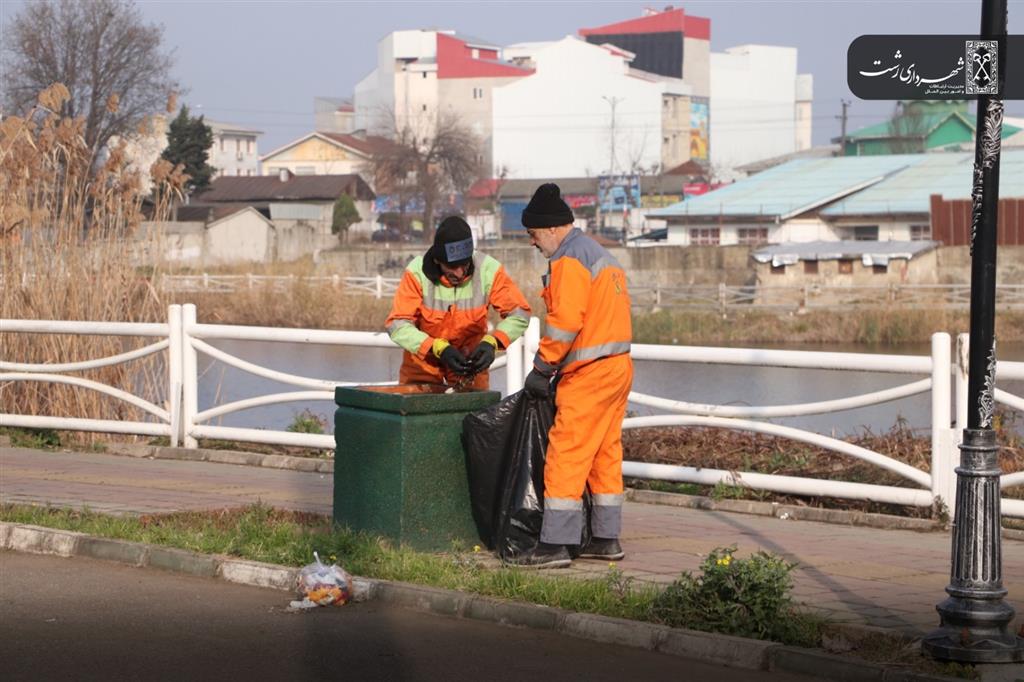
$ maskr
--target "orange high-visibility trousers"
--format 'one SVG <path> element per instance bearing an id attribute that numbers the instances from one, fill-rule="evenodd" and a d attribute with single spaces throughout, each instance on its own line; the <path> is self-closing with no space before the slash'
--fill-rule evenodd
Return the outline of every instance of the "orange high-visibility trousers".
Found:
<path id="1" fill-rule="evenodd" d="M 582 497 L 585 487 L 589 484 L 593 502 L 590 531 L 597 538 L 618 538 L 621 530 L 621 511 L 623 496 L 621 432 L 633 376 L 631 355 L 624 353 L 599 359 L 561 377 L 555 393 L 556 415 L 549 436 L 544 474 L 544 512 L 541 541 L 552 544 L 580 544 L 583 527 Z"/>

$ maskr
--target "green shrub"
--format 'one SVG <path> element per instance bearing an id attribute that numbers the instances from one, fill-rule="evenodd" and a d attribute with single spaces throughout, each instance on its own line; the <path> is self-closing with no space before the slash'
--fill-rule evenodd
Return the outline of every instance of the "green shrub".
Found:
<path id="1" fill-rule="evenodd" d="M 295 415 L 292 422 L 286 429 L 290 432 L 314 434 L 323 434 L 326 427 L 326 422 L 323 416 L 316 414 L 307 408 Z"/>
<path id="2" fill-rule="evenodd" d="M 695 577 L 686 571 L 651 603 L 651 620 L 672 626 L 796 644 L 815 644 L 818 638 L 817 625 L 810 617 L 796 612 L 790 594 L 792 583 L 791 572 L 796 565 L 762 551 L 744 560 L 734 557 L 735 547 L 714 549 L 701 564 L 701 574 Z"/>

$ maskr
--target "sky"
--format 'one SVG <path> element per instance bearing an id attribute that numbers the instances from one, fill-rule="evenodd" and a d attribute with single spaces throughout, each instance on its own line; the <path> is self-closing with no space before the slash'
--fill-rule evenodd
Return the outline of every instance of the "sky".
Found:
<path id="1" fill-rule="evenodd" d="M 591 0 L 584 2 L 550 0 L 417 2 L 322 0 L 137 0 L 145 20 L 163 25 L 166 46 L 175 50 L 175 76 L 189 91 L 179 99 L 206 117 L 264 131 L 258 142 L 261 155 L 314 130 L 313 101 L 315 96 L 350 97 L 356 84 L 376 66 L 376 43 L 392 31 L 407 29 L 451 29 L 500 44 L 558 39 L 584 28 L 640 17 L 645 7 L 680 6 L 689 14 L 711 18 L 711 51 L 749 43 L 798 47 L 798 71 L 814 76 L 813 143 L 822 145 L 840 134 L 841 99 L 849 100 L 848 131 L 884 120 L 893 111 L 894 102 L 858 100 L 846 87 L 846 50 L 853 39 L 864 34 L 961 34 L 979 31 L 981 0 L 740 0 L 636 2 Z M 1009 31 L 1024 25 L 1024 0 L 1009 0 Z M 30 0 L 3 0 L 0 4 L 0 23 L 4 23 Z M 1024 116 L 1024 101 L 1007 102 L 1007 115 Z"/>

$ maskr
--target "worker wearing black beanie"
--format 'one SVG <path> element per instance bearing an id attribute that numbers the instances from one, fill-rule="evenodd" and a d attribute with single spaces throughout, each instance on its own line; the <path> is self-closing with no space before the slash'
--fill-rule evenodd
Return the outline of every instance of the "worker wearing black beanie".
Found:
<path id="1" fill-rule="evenodd" d="M 522 224 L 526 229 L 555 227 L 574 224 L 574 217 L 570 208 L 562 198 L 558 185 L 554 183 L 546 183 L 538 187 L 522 215 Z"/>
<path id="2" fill-rule="evenodd" d="M 531 241 L 549 261 L 542 294 L 547 308 L 545 326 L 531 370 L 524 382 L 524 390 L 536 399 L 549 400 L 553 392 L 557 412 L 549 434 L 544 471 L 544 512 L 539 544 L 524 554 L 504 560 L 508 563 L 537 568 L 556 568 L 571 565 L 570 546 L 580 546 L 588 523 L 591 540 L 577 551 L 579 557 L 615 561 L 625 556 L 619 541 L 623 495 L 621 430 L 632 382 L 630 302 L 625 272 L 613 255 L 573 225 L 573 214 L 554 183 L 541 184 L 521 215 Z M 591 495 L 591 514 L 584 515 L 583 494 L 588 488 Z"/>

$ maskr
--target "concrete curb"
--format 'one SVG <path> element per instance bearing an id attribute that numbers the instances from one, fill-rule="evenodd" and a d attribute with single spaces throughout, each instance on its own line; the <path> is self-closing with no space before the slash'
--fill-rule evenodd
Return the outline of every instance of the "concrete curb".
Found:
<path id="1" fill-rule="evenodd" d="M 107 454 L 143 458 L 208 462 L 279 469 L 316 473 L 333 474 L 334 468 L 333 460 L 228 450 L 204 449 L 189 449 L 185 448 L 121 443 L 109 443 L 103 453 Z"/>
<path id="2" fill-rule="evenodd" d="M 916 673 L 812 649 L 785 646 L 771 642 L 677 628 L 505 600 L 413 584 L 356 577 L 353 581 L 354 601 L 376 600 L 405 608 L 514 627 L 547 630 L 588 640 L 637 648 L 729 667 L 822 676 L 831 680 L 894 682 L 941 682 L 956 679 Z M 80 533 L 0 521 L 0 549 L 65 557 L 82 556 L 200 576 L 218 578 L 235 583 L 292 592 L 296 586 L 298 568 L 193 552 L 153 545 L 96 537 Z"/>
<path id="3" fill-rule="evenodd" d="M 946 531 L 944 525 L 933 520 L 845 510 L 839 510 L 747 500 L 716 500 L 701 496 L 645 490 L 629 489 L 626 499 L 637 502 L 715 511 L 724 511 L 774 517 L 784 520 L 801 520 L 889 529 L 910 530 L 922 532 Z"/>
<path id="4" fill-rule="evenodd" d="M 821 508 L 746 500 L 715 500 L 706 497 L 629 488 L 626 492 L 627 499 L 636 502 L 714 511 L 724 511 L 774 517 L 784 520 L 800 520 L 888 529 L 911 530 L 921 532 L 946 532 L 946 528 L 935 520 L 902 517 L 893 515 Z M 117 455 L 143 458 L 209 462 L 327 474 L 333 474 L 335 463 L 331 460 L 227 450 L 178 448 L 124 443 L 109 443 L 103 454 Z M 1002 538 L 1024 541 L 1024 530 L 1004 529 Z"/>

